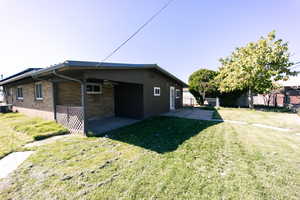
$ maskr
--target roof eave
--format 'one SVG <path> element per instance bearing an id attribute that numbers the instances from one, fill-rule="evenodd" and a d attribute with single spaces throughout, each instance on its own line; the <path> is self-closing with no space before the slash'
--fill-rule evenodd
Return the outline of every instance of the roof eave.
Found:
<path id="1" fill-rule="evenodd" d="M 160 67 L 156 64 L 128 64 L 108 63 L 97 63 L 95 66 L 95 62 L 86 62 L 86 66 L 81 66 L 78 64 L 73 64 L 76 62 L 72 61 L 66 61 L 62 63 L 61 63 L 36 71 L 30 73 L 26 73 L 8 80 L 0 82 L 0 86 L 2 86 L 9 83 L 29 77 L 35 77 L 47 75 L 55 70 L 60 70 L 67 67 L 71 68 L 96 69 L 155 69 L 170 77 L 176 81 L 181 85 L 184 87 L 188 87 L 188 85 L 184 82 L 179 79 L 178 78 L 167 71 Z M 92 64 L 93 63 L 94 64 L 90 66 L 87 64 Z"/>

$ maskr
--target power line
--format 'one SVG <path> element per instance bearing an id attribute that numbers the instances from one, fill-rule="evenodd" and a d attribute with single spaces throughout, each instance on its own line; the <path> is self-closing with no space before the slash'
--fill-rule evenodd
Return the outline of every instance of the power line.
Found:
<path id="1" fill-rule="evenodd" d="M 153 15 L 143 24 L 126 40 L 123 42 L 109 54 L 100 62 L 102 62 L 106 61 L 108 59 L 114 54 L 123 46 L 136 35 L 146 26 L 155 18 L 165 9 L 175 0 L 170 0 L 166 3 Z"/>
<path id="2" fill-rule="evenodd" d="M 300 67 L 300 60 L 299 62 L 295 62 L 290 68 L 295 68 Z"/>

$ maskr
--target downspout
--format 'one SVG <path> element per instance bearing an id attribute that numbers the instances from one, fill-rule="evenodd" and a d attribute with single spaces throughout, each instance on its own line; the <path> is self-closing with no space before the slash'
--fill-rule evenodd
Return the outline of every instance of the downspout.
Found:
<path id="1" fill-rule="evenodd" d="M 66 79 L 72 81 L 79 82 L 81 84 L 84 82 L 78 79 L 73 78 L 65 75 L 59 74 L 55 71 L 57 70 L 53 70 L 52 73 L 54 75 L 63 79 Z"/>
<path id="2" fill-rule="evenodd" d="M 87 131 L 87 125 L 86 121 L 87 123 L 86 112 L 86 95 L 85 97 L 86 91 L 86 82 L 81 80 L 70 77 L 65 75 L 59 74 L 55 71 L 57 70 L 53 70 L 52 73 L 54 75 L 60 78 L 76 82 L 80 83 L 81 87 L 81 105 L 83 108 L 83 120 L 84 122 L 83 131 L 85 135 Z M 55 114 L 56 116 L 56 112 L 55 110 Z"/>

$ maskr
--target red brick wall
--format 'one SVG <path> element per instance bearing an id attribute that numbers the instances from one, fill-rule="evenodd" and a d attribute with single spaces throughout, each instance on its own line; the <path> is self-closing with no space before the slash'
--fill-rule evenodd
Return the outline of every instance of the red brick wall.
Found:
<path id="1" fill-rule="evenodd" d="M 300 104 L 300 96 L 291 96 L 289 97 L 290 99 L 290 104 Z"/>

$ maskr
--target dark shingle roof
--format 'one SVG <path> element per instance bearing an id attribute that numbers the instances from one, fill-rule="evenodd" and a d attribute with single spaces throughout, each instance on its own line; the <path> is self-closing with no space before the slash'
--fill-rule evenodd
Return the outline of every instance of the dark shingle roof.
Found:
<path id="1" fill-rule="evenodd" d="M 0 82 L 5 81 L 9 79 L 11 79 L 18 76 L 22 75 L 26 73 L 36 71 L 41 69 L 43 68 L 28 68 L 20 72 L 5 78 L 1 80 L 0 81 Z"/>

